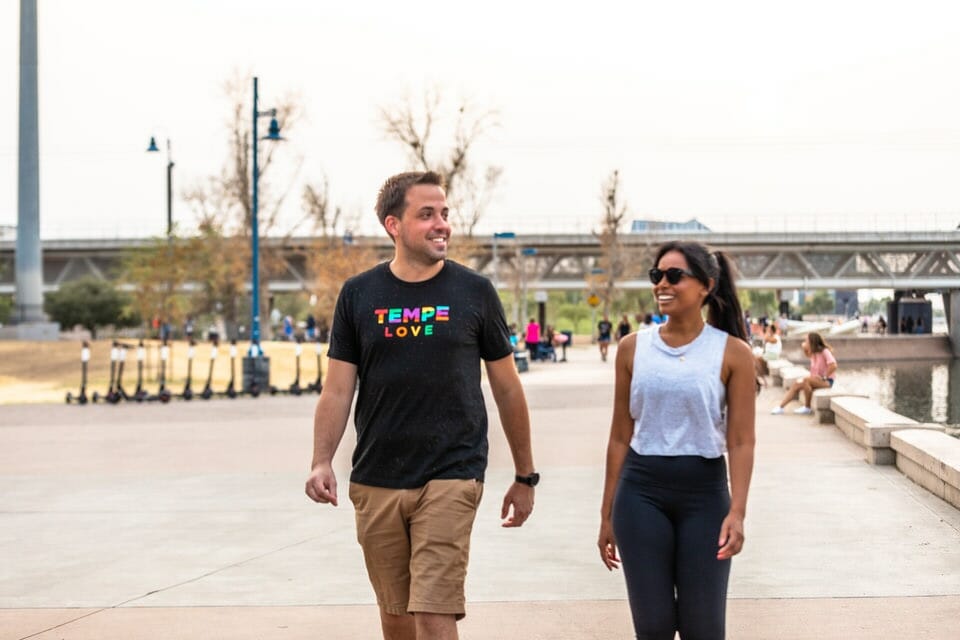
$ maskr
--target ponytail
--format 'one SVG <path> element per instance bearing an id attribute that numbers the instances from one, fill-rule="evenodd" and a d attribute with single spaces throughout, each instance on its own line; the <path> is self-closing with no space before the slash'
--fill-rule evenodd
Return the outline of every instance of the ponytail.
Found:
<path id="1" fill-rule="evenodd" d="M 732 268 L 726 255 L 717 250 L 711 257 L 711 261 L 715 260 L 718 268 L 714 288 L 707 297 L 708 311 L 708 323 L 732 336 L 748 342 L 748 334 L 733 278 Z"/>

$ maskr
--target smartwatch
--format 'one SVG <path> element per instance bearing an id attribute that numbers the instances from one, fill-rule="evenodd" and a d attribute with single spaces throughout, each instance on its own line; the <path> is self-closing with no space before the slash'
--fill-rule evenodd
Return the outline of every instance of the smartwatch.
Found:
<path id="1" fill-rule="evenodd" d="M 531 487 L 535 487 L 539 482 L 540 478 L 540 473 L 534 472 L 526 476 L 518 475 L 515 476 L 515 482 L 527 485 Z"/>

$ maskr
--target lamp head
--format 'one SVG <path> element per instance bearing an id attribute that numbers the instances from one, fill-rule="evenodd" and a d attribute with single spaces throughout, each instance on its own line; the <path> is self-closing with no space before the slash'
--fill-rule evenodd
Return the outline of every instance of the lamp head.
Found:
<path id="1" fill-rule="evenodd" d="M 262 139 L 266 140 L 281 141 L 285 139 L 280 135 L 280 127 L 278 122 L 275 117 L 271 119 L 267 135 Z"/>

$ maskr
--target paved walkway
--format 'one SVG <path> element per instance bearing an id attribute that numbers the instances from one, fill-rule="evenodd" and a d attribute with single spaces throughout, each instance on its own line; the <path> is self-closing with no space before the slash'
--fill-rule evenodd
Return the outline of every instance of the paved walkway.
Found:
<path id="1" fill-rule="evenodd" d="M 301 492 L 310 456 L 313 397 L 158 404 L 153 406 L 0 406 L 0 640 L 28 638 L 51 640 L 301 639 L 378 637 L 377 615 L 353 533 L 353 513 L 344 493 L 353 439 L 347 438 L 334 464 L 343 483 L 340 508 L 314 506 Z M 759 397 L 757 466 L 748 515 L 746 550 L 733 562 L 727 636 L 736 639 L 848 639 L 956 638 L 960 607 L 960 512 L 913 485 L 894 469 L 867 466 L 858 450 L 834 428 L 817 426 L 810 417 L 768 415 L 776 395 L 772 390 Z M 484 500 L 475 530 L 468 590 L 468 616 L 460 625 L 462 639 L 631 638 L 623 579 L 601 567 L 595 544 L 604 455 L 612 398 L 612 363 L 600 363 L 594 350 L 570 349 L 568 363 L 535 363 L 523 377 L 533 417 L 535 457 L 543 477 L 533 518 L 520 531 L 499 528 L 499 501 L 512 475 L 511 461 L 495 415 L 491 417 L 491 461 Z"/>

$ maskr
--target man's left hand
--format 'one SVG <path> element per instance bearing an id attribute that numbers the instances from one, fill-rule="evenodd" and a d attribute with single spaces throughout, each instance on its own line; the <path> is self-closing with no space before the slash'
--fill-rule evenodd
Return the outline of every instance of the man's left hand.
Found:
<path id="1" fill-rule="evenodd" d="M 503 501 L 501 512 L 502 527 L 521 527 L 532 513 L 534 504 L 534 488 L 518 482 L 514 482 L 507 491 Z"/>

